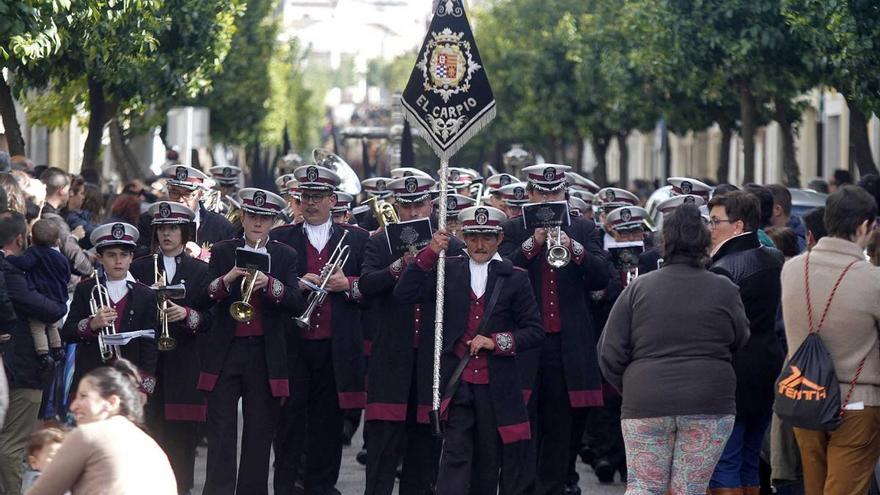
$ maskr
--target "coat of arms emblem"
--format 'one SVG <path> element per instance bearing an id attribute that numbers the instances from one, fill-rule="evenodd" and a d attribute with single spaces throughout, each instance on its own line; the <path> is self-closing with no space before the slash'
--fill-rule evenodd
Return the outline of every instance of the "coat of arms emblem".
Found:
<path id="1" fill-rule="evenodd" d="M 440 33 L 432 32 L 428 45 L 416 67 L 422 71 L 424 82 L 424 89 L 435 93 L 441 96 L 444 102 L 448 102 L 451 97 L 460 93 L 467 93 L 470 89 L 471 77 L 483 67 L 473 59 L 471 43 L 464 39 L 465 33 L 456 33 L 446 27 Z"/>
<path id="2" fill-rule="evenodd" d="M 511 184 L 511 180 L 510 176 L 504 175 L 502 175 L 499 179 L 499 183 L 501 186 L 505 186 Z"/>
<path id="3" fill-rule="evenodd" d="M 223 169 L 223 177 L 230 178 L 228 177 L 232 177 L 232 172 L 233 172 L 232 168 L 228 167 L 227 167 Z"/>
<path id="4" fill-rule="evenodd" d="M 254 206 L 259 207 L 264 207 L 266 200 L 266 194 L 262 191 L 256 191 L 253 196 L 253 202 Z"/>
<path id="5" fill-rule="evenodd" d="M 547 167 L 543 172 L 543 178 L 545 182 L 551 182 L 555 180 L 556 178 L 556 169 L 553 167 Z"/>
<path id="6" fill-rule="evenodd" d="M 489 217 L 488 211 L 484 208 L 478 208 L 475 213 L 475 222 L 479 225 L 485 225 L 488 223 Z"/>
<path id="7" fill-rule="evenodd" d="M 111 231 L 111 235 L 114 239 L 119 240 L 123 239 L 125 235 L 125 229 L 124 225 L 120 223 L 113 224 Z"/>
<path id="8" fill-rule="evenodd" d="M 632 219 L 632 215 L 631 211 L 627 208 L 625 208 L 621 210 L 620 216 L 622 221 L 625 222 L 630 222 Z"/>
<path id="9" fill-rule="evenodd" d="M 306 174 L 307 180 L 310 182 L 316 182 L 319 176 L 319 173 L 317 167 L 312 166 L 307 168 Z"/>
<path id="10" fill-rule="evenodd" d="M 520 187 L 516 187 L 515 189 L 514 187 L 514 198 L 517 200 L 523 200 L 525 197 L 525 192 L 524 188 Z"/>
<path id="11" fill-rule="evenodd" d="M 379 191 L 385 191 L 386 189 L 386 183 L 384 180 L 380 180 L 376 182 L 376 190 Z"/>
<path id="12" fill-rule="evenodd" d="M 175 171 L 175 179 L 178 181 L 185 181 L 188 177 L 188 172 L 186 168 L 184 167 L 177 167 Z"/>
<path id="13" fill-rule="evenodd" d="M 454 196 L 448 196 L 447 199 L 447 209 L 448 211 L 452 211 L 456 209 L 458 205 L 457 200 Z"/>
<path id="14" fill-rule="evenodd" d="M 411 245 L 415 243 L 419 239 L 419 235 L 417 230 L 411 226 L 407 226 L 401 230 L 400 239 L 403 243 L 407 245 Z"/>
<path id="15" fill-rule="evenodd" d="M 614 202 L 616 199 L 616 194 L 612 191 L 610 190 L 606 192 L 606 202 Z"/>
<path id="16" fill-rule="evenodd" d="M 683 181 L 680 186 L 681 193 L 684 194 L 691 194 L 693 190 L 693 188 L 692 184 L 688 181 Z"/>
<path id="17" fill-rule="evenodd" d="M 413 177 L 409 177 L 405 180 L 405 184 L 404 184 L 406 192 L 411 194 L 416 192 L 418 188 L 418 180 Z"/>
<path id="18" fill-rule="evenodd" d="M 169 218 L 171 215 L 172 211 L 171 206 L 166 202 L 164 202 L 160 204 L 159 209 L 159 213 L 161 218 Z"/>
<path id="19" fill-rule="evenodd" d="M 696 203 L 695 198 L 696 197 L 692 196 L 689 195 L 685 197 L 683 201 L 683 204 L 694 204 Z"/>

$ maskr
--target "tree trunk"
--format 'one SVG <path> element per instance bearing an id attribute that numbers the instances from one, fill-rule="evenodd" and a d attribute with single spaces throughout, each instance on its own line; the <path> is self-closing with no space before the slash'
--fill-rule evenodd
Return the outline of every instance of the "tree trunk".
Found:
<path id="1" fill-rule="evenodd" d="M 741 134 L 743 139 L 744 167 L 743 184 L 752 183 L 755 179 L 755 135 L 756 129 L 755 100 L 748 82 L 743 82 L 739 84 L 739 95 L 741 126 Z"/>
<path id="2" fill-rule="evenodd" d="M 583 170 L 583 160 L 585 152 L 585 140 L 583 136 L 577 133 L 576 138 L 576 147 L 577 151 L 576 162 L 572 168 L 578 173 L 581 173 Z"/>
<path id="3" fill-rule="evenodd" d="M 630 130 L 620 130 L 616 132 L 616 138 L 619 150 L 619 176 L 620 188 L 624 189 L 628 189 L 629 183 L 629 170 L 628 166 L 629 160 L 629 156 L 627 143 L 627 139 L 630 133 Z"/>
<path id="4" fill-rule="evenodd" d="M 0 72 L 0 117 L 2 120 L 9 149 L 9 154 L 13 156 L 18 155 L 26 155 L 25 148 L 25 143 L 17 117 L 10 87 Z"/>
<path id="5" fill-rule="evenodd" d="M 868 128 L 866 116 L 856 103 L 848 98 L 846 100 L 850 114 L 850 142 L 855 161 L 858 167 L 860 175 L 873 174 L 879 174 L 871 152 L 868 134 Z"/>
<path id="6" fill-rule="evenodd" d="M 721 138 L 719 162 L 717 173 L 717 181 L 720 183 L 729 183 L 730 159 L 730 147 L 732 135 L 732 126 L 730 122 L 718 122 L 721 132 Z"/>
<path id="7" fill-rule="evenodd" d="M 784 98 L 777 96 L 773 98 L 775 109 L 775 119 L 780 126 L 782 135 L 784 183 L 788 187 L 800 187 L 800 172 L 795 153 L 793 125 L 787 114 L 788 101 Z"/>
<path id="8" fill-rule="evenodd" d="M 89 112 L 88 133 L 87 138 L 84 144 L 83 153 L 82 171 L 91 170 L 100 175 L 98 162 L 104 125 L 115 115 L 115 105 L 109 104 L 106 98 L 102 84 L 91 77 L 88 78 L 89 100 Z"/>
<path id="9" fill-rule="evenodd" d="M 118 171 L 123 181 L 129 181 L 141 177 L 143 174 L 137 159 L 134 153 L 128 145 L 124 131 L 118 119 L 114 118 L 109 123 L 110 147 L 113 158 L 118 167 Z"/>
<path id="10" fill-rule="evenodd" d="M 593 171 L 593 178 L 596 183 L 602 187 L 606 187 L 608 184 L 606 154 L 610 139 L 605 136 L 595 136 L 591 138 L 593 150 L 597 161 L 596 166 Z"/>

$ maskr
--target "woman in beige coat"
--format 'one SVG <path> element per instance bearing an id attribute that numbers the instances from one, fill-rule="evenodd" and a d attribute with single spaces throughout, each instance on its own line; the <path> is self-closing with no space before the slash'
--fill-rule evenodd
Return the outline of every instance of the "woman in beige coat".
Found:
<path id="1" fill-rule="evenodd" d="M 72 495 L 177 495 L 177 490 L 174 476 L 164 451 L 138 426 L 143 420 L 143 396 L 138 387 L 141 381 L 133 365 L 126 360 L 119 360 L 111 366 L 95 369 L 83 377 L 70 408 L 76 417 L 78 428 L 66 436 L 58 452 L 28 495 L 61 495 L 69 490 Z"/>

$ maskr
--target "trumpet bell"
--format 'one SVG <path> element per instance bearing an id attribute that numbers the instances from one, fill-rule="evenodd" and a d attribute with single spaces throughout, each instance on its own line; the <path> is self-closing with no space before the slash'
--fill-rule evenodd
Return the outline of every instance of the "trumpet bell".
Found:
<path id="1" fill-rule="evenodd" d="M 550 266 L 557 269 L 565 267 L 570 261 L 570 253 L 568 249 L 560 245 L 555 245 L 548 250 L 547 261 Z"/>
<path id="2" fill-rule="evenodd" d="M 158 350 L 163 352 L 170 351 L 176 348 L 176 339 L 169 336 L 160 336 L 157 340 L 157 346 Z"/>
<path id="3" fill-rule="evenodd" d="M 246 323 L 252 320 L 254 314 L 254 310 L 253 306 L 246 302 L 242 301 L 235 301 L 230 307 L 229 311 L 232 318 L 236 321 Z"/>
<path id="4" fill-rule="evenodd" d="M 349 164 L 340 157 L 321 148 L 317 148 L 313 150 L 312 155 L 316 165 L 332 170 L 340 177 L 341 181 L 339 188 L 341 191 L 357 196 L 362 190 L 362 186 L 357 174 Z"/>

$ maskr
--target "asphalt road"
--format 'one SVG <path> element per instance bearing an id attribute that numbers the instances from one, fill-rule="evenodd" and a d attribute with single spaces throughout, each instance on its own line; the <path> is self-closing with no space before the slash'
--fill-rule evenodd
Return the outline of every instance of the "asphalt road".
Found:
<path id="1" fill-rule="evenodd" d="M 343 452 L 342 466 L 337 488 L 343 495 L 359 495 L 363 493 L 365 472 L 365 468 L 356 462 L 355 456 L 362 446 L 362 436 L 360 430 L 354 437 L 353 445 L 345 448 Z M 625 485 L 619 481 L 611 485 L 602 485 L 598 483 L 591 469 L 583 463 L 578 462 L 578 469 L 581 478 L 580 485 L 583 495 L 622 495 L 625 491 Z M 196 465 L 195 487 L 193 491 L 193 495 L 201 494 L 205 476 L 206 448 L 200 447 L 197 454 Z M 271 472 L 270 470 L 269 494 L 273 493 L 271 486 Z M 242 423 L 239 419 L 239 429 Z"/>

